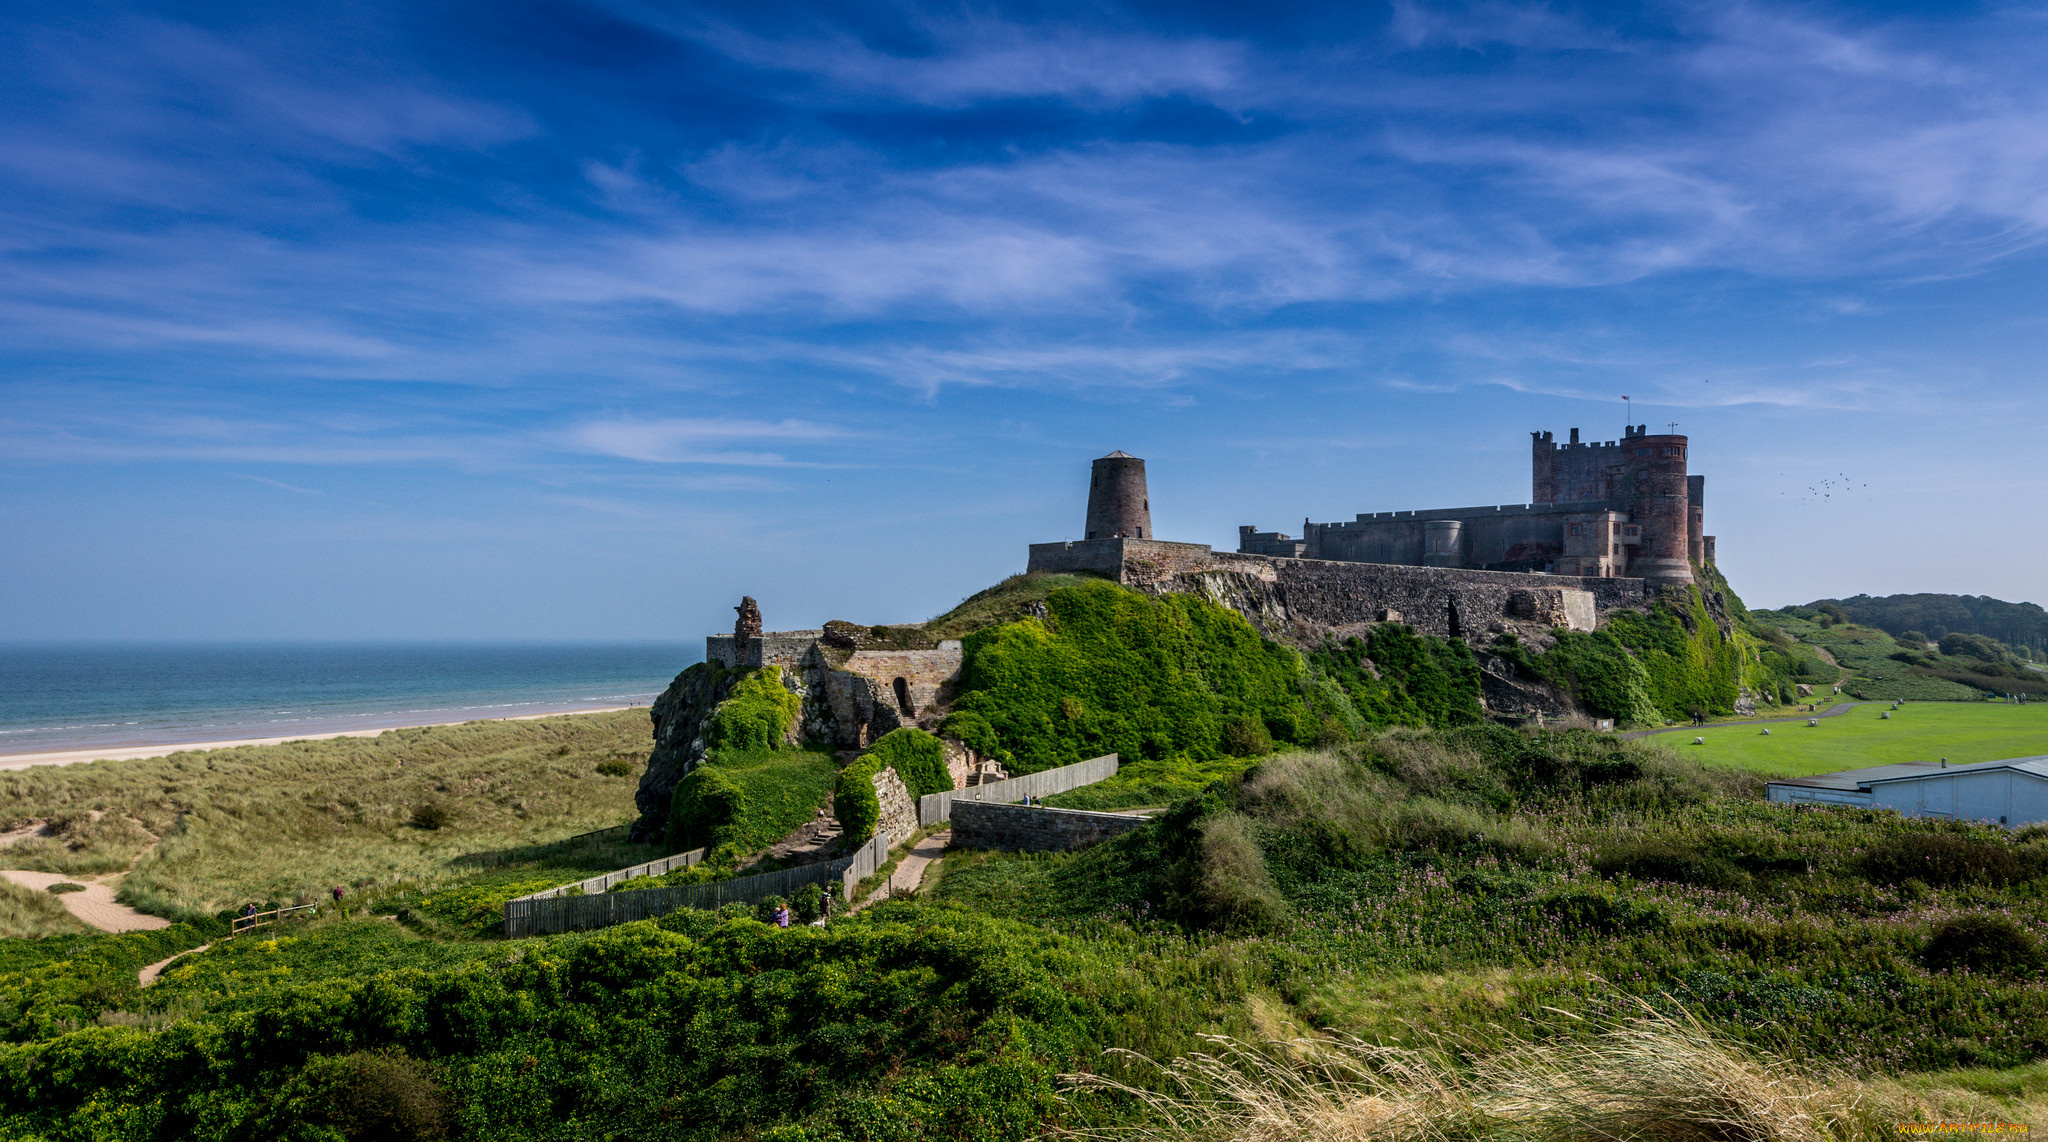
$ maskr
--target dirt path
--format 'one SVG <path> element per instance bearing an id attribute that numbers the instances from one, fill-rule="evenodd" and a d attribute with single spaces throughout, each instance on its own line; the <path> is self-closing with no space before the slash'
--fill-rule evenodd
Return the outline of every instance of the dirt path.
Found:
<path id="1" fill-rule="evenodd" d="M 943 851 L 950 840 L 950 828 L 932 833 L 903 855 L 886 884 L 855 905 L 850 911 L 856 912 L 872 904 L 890 897 L 898 888 L 913 892 L 920 886 L 928 868 L 942 858 Z"/>
<path id="2" fill-rule="evenodd" d="M 1838 717 L 1859 706 L 1886 704 L 1881 700 L 1840 702 L 1826 710 L 1815 713 L 1773 718 L 1741 721 L 1713 722 L 1697 727 L 1689 724 L 1659 729 L 1632 731 L 1619 736 L 1626 741 L 1662 734 L 1690 732 L 1698 734 L 1706 730 L 1735 726 L 1755 726 L 1803 722 L 1810 719 Z"/>
<path id="3" fill-rule="evenodd" d="M 146 966 L 138 971 L 138 984 L 142 987 L 149 986 L 158 980 L 169 965 L 182 957 L 206 951 L 212 944 L 206 944 L 195 948 L 185 950 L 165 959 Z"/>
<path id="4" fill-rule="evenodd" d="M 89 925 L 113 932 L 169 928 L 170 921 L 138 912 L 116 901 L 113 884 L 96 883 L 93 878 L 20 870 L 0 870 L 0 875 L 13 883 L 42 892 L 52 884 L 66 882 L 84 884 L 84 891 L 63 894 L 56 896 L 74 916 Z"/>

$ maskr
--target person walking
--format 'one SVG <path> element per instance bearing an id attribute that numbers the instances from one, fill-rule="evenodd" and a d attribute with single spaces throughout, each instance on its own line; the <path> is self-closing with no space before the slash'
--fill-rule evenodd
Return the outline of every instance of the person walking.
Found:
<path id="1" fill-rule="evenodd" d="M 783 929 L 788 929 L 790 922 L 791 914 L 787 904 L 783 903 L 778 905 L 774 915 L 774 920 L 777 927 Z"/>

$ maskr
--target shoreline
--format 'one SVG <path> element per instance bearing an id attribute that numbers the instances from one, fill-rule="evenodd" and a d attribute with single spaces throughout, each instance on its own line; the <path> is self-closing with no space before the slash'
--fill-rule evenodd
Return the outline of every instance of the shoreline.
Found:
<path id="1" fill-rule="evenodd" d="M 97 747 L 0 755 L 0 771 L 20 770 L 43 765 L 64 765 L 104 760 L 119 761 L 165 757 L 178 753 L 351 737 L 371 738 L 396 730 L 458 725 L 479 721 L 510 721 L 613 712 L 648 708 L 645 704 L 596 707 L 576 707 L 495 717 L 469 718 L 452 721 L 414 722 L 338 731 L 293 734 L 288 736 L 231 740 Z"/>

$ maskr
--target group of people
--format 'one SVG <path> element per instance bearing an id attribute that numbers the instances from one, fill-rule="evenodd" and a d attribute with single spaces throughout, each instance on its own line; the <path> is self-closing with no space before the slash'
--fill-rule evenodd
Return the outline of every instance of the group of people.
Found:
<path id="1" fill-rule="evenodd" d="M 812 924 L 819 926 L 826 924 L 831 918 L 833 895 L 829 890 L 820 893 L 819 904 L 819 916 Z M 782 929 L 790 927 L 792 919 L 792 913 L 787 902 L 779 902 L 771 915 L 775 926 Z"/>

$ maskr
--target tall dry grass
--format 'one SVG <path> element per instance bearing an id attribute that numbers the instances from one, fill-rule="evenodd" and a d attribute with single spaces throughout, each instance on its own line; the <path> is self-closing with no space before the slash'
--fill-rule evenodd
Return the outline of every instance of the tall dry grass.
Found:
<path id="1" fill-rule="evenodd" d="M 175 754 L 165 758 L 32 768 L 0 774 L 0 822 L 13 829 L 40 821 L 42 834 L 0 849 L 0 866 L 66 873 L 106 872 L 133 866 L 120 891 L 125 903 L 172 918 L 260 901 L 288 901 L 325 894 L 334 884 L 359 889 L 406 880 L 432 884 L 470 854 L 531 845 L 631 821 L 639 766 L 650 744 L 647 713 L 631 710 L 526 721 L 497 721 L 391 731 L 374 738 L 346 738 Z M 447 807 L 446 823 L 431 830 L 414 824 L 416 811 L 430 803 Z M 627 775 L 598 773 L 597 766 L 625 758 L 633 763 Z"/>
<path id="2" fill-rule="evenodd" d="M 1933 1120 L 2003 1121 L 2011 1108 L 1961 1090 L 1931 1091 L 1807 1069 L 1721 1041 L 1690 1017 L 1645 1012 L 1586 1040 L 1524 1044 L 1466 1062 L 1449 1044 L 1423 1050 L 1386 1047 L 1342 1037 L 1275 1042 L 1271 1051 L 1221 1037 L 1209 1037 L 1216 1049 L 1155 1066 L 1161 1081 L 1149 1088 L 1093 1075 L 1064 1076 L 1072 1087 L 1122 1093 L 1151 1111 L 1142 1125 L 1070 1132 L 1073 1136 L 1132 1142 L 1171 1138 L 1212 1142 L 1549 1142 L 1838 1142 L 1899 1138 L 1902 1124 Z"/>
<path id="3" fill-rule="evenodd" d="M 57 896 L 45 891 L 28 888 L 0 879 L 0 938 L 37 937 L 80 934 L 94 930 L 73 916 Z"/>

